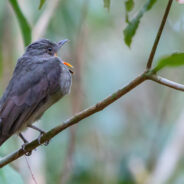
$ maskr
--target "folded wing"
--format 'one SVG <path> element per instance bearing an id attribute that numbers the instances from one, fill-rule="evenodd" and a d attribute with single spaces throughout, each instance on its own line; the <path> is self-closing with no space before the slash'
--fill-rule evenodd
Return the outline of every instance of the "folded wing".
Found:
<path id="1" fill-rule="evenodd" d="M 12 79 L 9 84 L 5 93 L 1 100 L 0 113 L 0 145 L 6 140 L 13 134 L 18 131 L 25 126 L 26 121 L 47 102 L 49 96 L 54 93 L 59 89 L 59 81 L 58 79 L 60 75 L 60 69 L 58 60 L 53 58 L 52 60 L 47 60 L 33 63 L 29 63 L 21 68 L 21 70 L 16 68 Z"/>

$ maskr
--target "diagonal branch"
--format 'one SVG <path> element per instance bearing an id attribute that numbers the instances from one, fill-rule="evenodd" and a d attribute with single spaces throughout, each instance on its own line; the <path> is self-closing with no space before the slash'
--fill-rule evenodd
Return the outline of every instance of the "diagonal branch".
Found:
<path id="1" fill-rule="evenodd" d="M 73 125 L 78 123 L 82 120 L 102 110 L 117 100 L 124 95 L 129 92 L 137 86 L 139 85 L 146 80 L 150 79 L 162 85 L 164 85 L 177 90 L 184 91 L 184 85 L 180 84 L 177 83 L 161 77 L 151 73 L 152 72 L 147 72 L 140 75 L 124 87 L 115 92 L 95 105 L 88 108 L 80 112 L 67 120 L 61 125 L 55 127 L 42 136 L 40 140 L 36 139 L 31 142 L 25 146 L 25 149 L 20 149 L 6 156 L 0 160 L 0 168 L 17 159 L 22 156 L 26 153 L 36 148 L 45 142 L 50 140 L 58 134 L 67 128 Z"/>
<path id="2" fill-rule="evenodd" d="M 147 70 L 151 69 L 152 64 L 156 51 L 156 50 L 158 46 L 159 41 L 163 31 L 168 15 L 172 4 L 173 0 L 169 0 L 168 3 L 168 4 L 165 11 L 164 15 L 162 19 L 162 22 L 161 23 L 156 37 L 151 51 L 147 64 Z"/>
<path id="3" fill-rule="evenodd" d="M 31 142 L 25 146 L 25 149 L 22 149 L 22 148 L 6 156 L 0 160 L 0 168 L 1 168 L 11 162 L 22 156 L 26 153 L 33 150 L 34 149 L 39 146 L 40 146 L 39 141 L 41 144 L 49 140 L 67 128 L 73 125 L 78 123 L 82 120 L 102 110 L 114 102 L 127 93 L 146 80 L 146 77 L 145 72 L 137 77 L 132 81 L 124 87 L 120 89 L 106 98 L 95 105 L 88 108 L 80 112 L 64 122 L 63 124 L 55 127 L 42 136 L 40 140 L 36 139 Z"/>

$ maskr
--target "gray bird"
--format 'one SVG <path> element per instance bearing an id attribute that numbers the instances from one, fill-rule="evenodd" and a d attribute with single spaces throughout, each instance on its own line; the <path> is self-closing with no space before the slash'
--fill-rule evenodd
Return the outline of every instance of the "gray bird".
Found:
<path id="1" fill-rule="evenodd" d="M 52 42 L 46 39 L 41 39 L 41 40 L 34 42 L 27 47 L 25 52 L 22 57 L 18 59 L 13 75 L 0 101 L 0 146 L 11 136 L 16 133 L 20 136 L 25 143 L 27 142 L 21 133 L 24 128 L 30 127 L 39 131 L 43 134 L 45 132 L 40 129 L 32 125 L 35 121 L 39 119 L 48 108 L 64 96 L 70 92 L 71 82 L 71 70 L 66 66 L 72 66 L 68 63 L 64 62 L 58 57 L 56 55 L 57 52 L 67 40 L 63 40 L 58 43 Z"/>

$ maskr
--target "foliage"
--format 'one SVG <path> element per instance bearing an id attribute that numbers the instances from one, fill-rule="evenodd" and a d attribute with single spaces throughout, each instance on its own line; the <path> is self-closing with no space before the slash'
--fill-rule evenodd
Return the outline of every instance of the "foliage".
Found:
<path id="1" fill-rule="evenodd" d="M 110 7 L 110 0 L 104 0 L 104 7 L 108 9 L 109 11 Z"/>
<path id="2" fill-rule="evenodd" d="M 41 9 L 46 1 L 47 0 L 40 0 L 39 9 Z"/>
<path id="3" fill-rule="evenodd" d="M 128 22 L 128 24 L 126 28 L 125 28 L 123 32 L 124 34 L 124 40 L 126 44 L 126 45 L 130 47 L 132 42 L 132 38 L 133 38 L 140 23 L 140 21 L 143 16 L 145 12 L 150 10 L 156 2 L 158 0 L 147 0 L 147 1 L 139 12 L 134 19 L 131 20 L 133 21 L 129 21 L 127 18 Z M 126 1 L 126 10 L 127 12 L 132 10 L 133 4 L 133 2 L 129 1 L 128 0 L 128 4 Z"/>
<path id="4" fill-rule="evenodd" d="M 9 0 L 10 3 L 15 13 L 19 23 L 22 34 L 24 40 L 24 44 L 26 47 L 29 43 L 30 45 L 31 39 L 31 30 L 30 26 L 27 21 L 21 10 L 17 1 L 18 0 Z"/>
<path id="5" fill-rule="evenodd" d="M 163 57 L 157 61 L 157 65 L 156 66 L 153 70 L 155 72 L 157 72 L 162 69 L 166 67 L 176 67 L 184 65 L 184 53 L 174 53 L 174 54 L 167 56 Z"/>
<path id="6" fill-rule="evenodd" d="M 126 22 L 129 23 L 129 20 L 128 13 L 133 10 L 134 6 L 134 1 L 132 0 L 127 0 L 125 3 L 126 17 L 125 15 L 126 19 Z"/>

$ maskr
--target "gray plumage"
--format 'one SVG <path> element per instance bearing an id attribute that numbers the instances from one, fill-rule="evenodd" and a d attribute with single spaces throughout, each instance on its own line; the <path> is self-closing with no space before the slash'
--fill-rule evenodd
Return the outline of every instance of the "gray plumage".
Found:
<path id="1" fill-rule="evenodd" d="M 71 80 L 71 75 L 69 69 L 64 64 L 60 58 L 53 56 L 58 50 L 66 41 L 66 40 L 56 43 L 50 41 L 45 39 L 43 39 L 33 43 L 27 47 L 25 52 L 23 56 L 19 58 L 12 77 L 0 101 L 0 145 L 15 133 L 18 133 L 22 131 L 22 129 L 31 124 L 40 118 L 45 111 L 53 104 L 65 95 L 70 92 Z"/>

